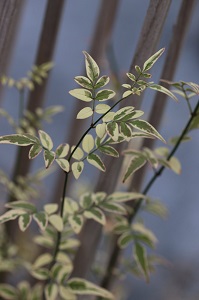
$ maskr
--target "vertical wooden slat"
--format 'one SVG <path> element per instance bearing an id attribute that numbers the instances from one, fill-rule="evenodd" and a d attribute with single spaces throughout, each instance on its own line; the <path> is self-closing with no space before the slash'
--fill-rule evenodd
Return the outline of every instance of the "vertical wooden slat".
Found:
<path id="1" fill-rule="evenodd" d="M 10 38 L 14 29 L 14 26 L 18 11 L 19 11 L 21 4 L 21 0 L 1 0 L 0 3 L 0 74 L 2 74 L 2 69 L 4 71 L 7 54 L 8 49 L 10 42 Z"/>
<path id="2" fill-rule="evenodd" d="M 131 73 L 134 68 L 135 64 L 139 65 L 140 64 L 142 65 L 147 58 L 152 54 L 158 43 L 171 1 L 172 0 L 151 0 L 149 5 L 145 19 L 143 25 L 138 43 L 132 63 L 130 69 Z M 101 226 L 89 219 L 86 223 L 81 233 L 80 237 L 81 245 L 75 257 L 75 261 L 74 276 L 85 276 L 90 268 L 96 252 L 100 238 L 101 234 Z M 116 186 L 122 163 L 122 159 L 112 159 L 111 157 L 106 160 L 107 171 L 105 176 L 100 176 L 96 189 L 96 191 L 102 190 L 108 193 L 113 192 L 116 188 Z M 125 105 L 134 105 L 131 98 L 130 104 L 125 101 Z M 119 152 L 121 152 L 122 148 L 119 143 Z M 92 228 L 93 234 L 89 234 Z M 114 173 L 112 168 L 114 164 Z M 81 267 L 75 267 L 79 265 Z M 89 236 L 88 239 L 87 232 Z"/>
<path id="3" fill-rule="evenodd" d="M 63 11 L 65 0 L 53 1 L 55 0 L 48 0 L 46 9 L 38 48 L 34 65 L 39 65 L 45 62 L 52 61 L 53 55 L 56 45 L 56 41 L 59 29 L 59 25 L 61 20 L 61 15 Z M 48 79 L 46 79 L 41 86 L 36 84 L 34 91 L 30 92 L 28 98 L 28 102 L 27 109 L 34 113 L 36 108 L 43 106 L 45 92 Z M 18 151 L 16 160 L 17 162 L 13 174 L 13 178 L 19 175 L 24 176 L 27 174 L 30 168 L 31 160 L 28 159 L 28 153 L 29 149 L 26 147 L 21 147 Z"/>

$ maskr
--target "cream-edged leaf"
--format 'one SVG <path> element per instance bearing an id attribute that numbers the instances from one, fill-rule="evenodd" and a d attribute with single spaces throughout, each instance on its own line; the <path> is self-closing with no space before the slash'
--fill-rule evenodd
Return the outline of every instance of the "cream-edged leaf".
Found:
<path id="1" fill-rule="evenodd" d="M 83 150 L 87 153 L 92 152 L 90 151 L 94 148 L 94 144 L 95 145 L 93 136 L 91 134 L 87 134 L 84 138 L 82 142 L 82 146 Z"/>
<path id="2" fill-rule="evenodd" d="M 105 165 L 104 164 L 99 156 L 93 153 L 91 154 L 89 154 L 87 158 L 87 160 L 90 164 L 94 166 L 100 170 L 104 172 L 106 171 Z"/>
<path id="3" fill-rule="evenodd" d="M 84 154 L 83 150 L 79 147 L 78 146 L 72 156 L 73 158 L 77 160 L 81 160 L 83 158 Z M 74 146 L 71 147 L 71 152 L 73 152 L 73 149 L 76 147 Z"/>
<path id="4" fill-rule="evenodd" d="M 69 224 L 70 224 L 74 232 L 77 234 L 81 231 L 84 221 L 84 219 L 82 215 L 72 215 L 74 216 L 69 216 L 68 219 Z"/>
<path id="5" fill-rule="evenodd" d="M 84 279 L 80 278 L 74 278 L 76 277 L 69 279 L 67 283 L 68 283 L 68 285 L 73 292 L 74 293 L 78 295 L 93 295 L 100 296 L 103 298 L 110 299 L 114 299 L 113 295 L 111 293 L 104 289 Z"/>
<path id="6" fill-rule="evenodd" d="M 136 120 L 132 120 L 130 123 L 133 127 L 140 130 L 145 133 L 149 134 L 157 138 L 163 142 L 166 143 L 164 139 L 153 126 L 146 121 L 145 120 L 137 119 Z"/>
<path id="7" fill-rule="evenodd" d="M 134 173 L 143 166 L 146 162 L 147 161 L 145 157 L 143 156 L 134 156 L 131 160 L 129 165 L 124 176 L 123 181 L 124 182 L 126 181 L 128 177 Z"/>
<path id="8" fill-rule="evenodd" d="M 38 212 L 34 214 L 33 213 L 33 218 L 36 222 L 40 228 L 41 230 L 45 230 L 48 223 L 48 217 L 46 213 L 41 211 L 42 212 Z"/>
<path id="9" fill-rule="evenodd" d="M 98 79 L 100 72 L 99 68 L 98 66 L 94 59 L 85 51 L 83 51 L 84 56 L 85 54 L 85 59 L 86 71 L 88 78 L 92 81 L 90 82 L 94 82 Z"/>
<path id="10" fill-rule="evenodd" d="M 85 89 L 72 89 L 74 90 L 70 90 L 69 93 L 69 94 L 78 99 L 86 102 L 89 102 L 93 100 L 92 95 L 93 94 L 89 91 Z"/>
<path id="11" fill-rule="evenodd" d="M 103 114 L 107 112 L 110 108 L 110 106 L 106 104 L 98 104 L 97 106 L 96 104 L 95 111 L 95 112 L 99 114 Z"/>
<path id="12" fill-rule="evenodd" d="M 106 219 L 104 214 L 101 209 L 94 207 L 92 208 L 88 209 L 90 210 L 85 210 L 84 212 L 84 216 L 88 219 L 92 219 L 101 224 L 104 225 L 106 224 Z"/>
<path id="13" fill-rule="evenodd" d="M 96 83 L 94 87 L 96 89 L 100 88 L 108 84 L 108 83 L 110 79 L 108 76 L 103 76 L 99 78 Z"/>
<path id="14" fill-rule="evenodd" d="M 37 144 L 33 144 L 31 148 L 30 147 L 29 155 L 29 159 L 33 159 L 41 153 L 42 149 L 43 149 L 41 145 Z"/>
<path id="15" fill-rule="evenodd" d="M 53 143 L 51 138 L 47 133 L 42 130 L 39 130 L 39 135 L 42 146 L 46 149 L 50 151 L 50 149 L 51 151 L 53 147 Z"/>
<path id="16" fill-rule="evenodd" d="M 46 149 L 43 153 L 44 160 L 46 169 L 50 167 L 54 161 L 55 159 L 55 152 L 47 150 Z"/>
<path id="17" fill-rule="evenodd" d="M 61 158 L 59 159 L 55 159 L 55 160 L 58 164 L 63 170 L 63 171 L 68 172 L 69 172 L 70 168 L 70 166 L 68 160 L 64 159 L 65 158 Z"/>
<path id="18" fill-rule="evenodd" d="M 19 227 L 22 232 L 24 232 L 29 226 L 32 220 L 32 215 L 26 213 L 26 214 L 21 215 L 18 220 Z"/>
<path id="19" fill-rule="evenodd" d="M 154 54 L 146 61 L 145 62 L 143 66 L 143 70 L 144 72 L 149 70 L 150 69 L 151 69 L 154 64 L 159 58 L 163 53 L 165 50 L 165 48 L 163 48 L 161 49 Z"/>
<path id="20" fill-rule="evenodd" d="M 101 90 L 98 92 L 97 93 L 95 99 L 99 101 L 105 101 L 111 99 L 115 96 L 116 93 L 114 91 L 110 90 L 106 89 L 108 90 Z"/>
<path id="21" fill-rule="evenodd" d="M 85 119 L 93 115 L 93 109 L 92 111 L 91 107 L 86 107 L 82 109 L 81 109 L 77 115 L 77 119 Z"/>
<path id="22" fill-rule="evenodd" d="M 65 143 L 61 144 L 60 144 L 55 151 L 56 155 L 58 158 L 62 158 L 66 157 L 69 151 L 69 144 Z"/>
<path id="23" fill-rule="evenodd" d="M 96 131 L 96 133 L 99 138 L 103 138 L 105 136 L 106 132 L 106 123 L 101 123 L 103 124 L 98 124 L 95 129 Z"/>
<path id="24" fill-rule="evenodd" d="M 77 179 L 78 179 L 82 172 L 84 167 L 84 162 L 74 162 L 71 167 L 72 169 L 73 174 L 76 180 Z"/>
<path id="25" fill-rule="evenodd" d="M 56 214 L 51 214 L 53 215 L 50 215 L 48 219 L 51 224 L 56 230 L 60 232 L 63 231 L 64 226 L 63 225 L 63 219 L 61 218 L 62 217 Z"/>
<path id="26" fill-rule="evenodd" d="M 93 87 L 91 82 L 87 77 L 83 76 L 76 76 L 74 79 L 78 84 L 87 89 L 91 89 L 92 91 Z"/>
<path id="27" fill-rule="evenodd" d="M 55 213 L 58 209 L 58 204 L 54 203 L 50 204 L 52 203 L 44 205 L 44 209 L 47 214 L 49 215 Z"/>

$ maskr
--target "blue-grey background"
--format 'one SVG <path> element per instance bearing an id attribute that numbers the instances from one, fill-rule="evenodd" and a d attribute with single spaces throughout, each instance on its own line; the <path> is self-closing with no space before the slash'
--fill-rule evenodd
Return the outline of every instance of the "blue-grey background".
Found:
<path id="1" fill-rule="evenodd" d="M 161 178 L 156 182 L 151 190 L 149 195 L 162 199 L 170 212 L 166 221 L 153 216 L 146 216 L 146 223 L 157 235 L 159 242 L 156 252 L 171 262 L 168 268 L 158 268 L 156 274 L 151 276 L 150 285 L 129 276 L 124 284 L 125 290 L 128 288 L 130 294 L 122 299 L 154 299 L 191 300 L 199 299 L 199 198 L 198 194 L 199 174 L 199 161 L 198 157 L 199 149 L 199 132 L 192 132 L 192 141 L 182 145 L 177 154 L 182 164 L 182 174 L 178 176 L 166 170 Z M 76 86 L 73 80 L 74 76 L 83 74 L 83 49 L 88 51 L 101 0 L 68 0 L 65 5 L 54 57 L 55 66 L 51 74 L 46 95 L 46 106 L 58 104 L 65 106 L 65 111 L 54 118 L 54 122 L 44 128 L 53 138 L 55 145 L 65 141 L 66 131 L 66 126 L 71 120 L 71 111 L 75 100 L 67 92 Z M 125 73 L 129 68 L 149 2 L 149 0 L 122 0 L 119 8 L 113 33 L 111 40 L 121 74 Z M 34 62 L 46 1 L 42 0 L 26 0 L 13 53 L 9 70 L 9 75 L 16 78 L 24 76 Z M 199 2 L 197 1 L 186 38 L 175 77 L 176 80 L 192 81 L 198 83 L 199 67 Z M 181 99 L 179 104 L 169 100 L 161 126 L 160 132 L 166 139 L 179 134 L 188 117 L 188 109 Z M 164 47 L 168 48 L 169 43 L 172 33 L 172 28 L 176 19 L 181 0 L 174 0 L 171 5 L 160 43 L 158 48 Z M 0 147 L 0 167 L 10 175 L 15 157 L 15 147 L 7 146 Z M 15 90 L 5 92 L 2 105 L 11 115 L 17 118 L 18 95 Z M 49 178 L 43 193 L 45 201 L 52 193 L 48 186 L 53 187 L 55 172 Z M 11 130 L 6 121 L 0 120 L 0 134 L 10 134 Z M 153 70 L 154 81 L 159 79 L 163 58 Z M 153 100 L 147 95 L 144 99 L 144 109 L 148 109 Z M 43 165 L 42 159 L 38 158 L 32 168 L 35 169 Z M 90 169 L 86 173 L 88 185 L 92 177 L 89 177 Z"/>

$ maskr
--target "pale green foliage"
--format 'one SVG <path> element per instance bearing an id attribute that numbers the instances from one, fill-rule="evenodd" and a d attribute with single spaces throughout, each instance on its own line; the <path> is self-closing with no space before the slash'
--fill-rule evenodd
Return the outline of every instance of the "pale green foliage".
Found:
<path id="1" fill-rule="evenodd" d="M 42 84 L 44 79 L 48 76 L 48 72 L 52 69 L 53 65 L 53 63 L 51 62 L 46 62 L 48 63 L 44 63 L 39 66 L 33 66 L 31 72 L 30 70 L 27 74 L 27 77 L 20 78 L 19 80 L 15 80 L 15 79 L 4 76 L 1 77 L 1 81 L 2 85 L 6 85 L 9 87 L 14 87 L 18 89 L 19 90 L 23 90 L 21 89 L 27 88 L 30 90 L 34 90 L 35 84 L 39 84 L 40 85 Z"/>
<path id="2" fill-rule="evenodd" d="M 28 200 L 35 195 L 34 190 L 29 183 L 33 182 L 37 184 L 43 176 L 42 172 L 30 178 L 17 178 L 14 183 L 9 180 L 5 174 L 1 172 L 1 182 L 6 186 L 10 193 L 15 195 L 17 200 L 5 205 L 8 210 L 0 216 L 0 224 L 17 219 L 20 231 L 27 230 L 33 220 L 38 224 L 39 234 L 34 237 L 34 242 L 48 250 L 34 259 L 33 263 L 27 262 L 22 263 L 31 275 L 42 283 L 31 288 L 27 282 L 21 282 L 16 287 L 6 284 L 0 284 L 0 296 L 4 299 L 16 299 L 41 300 L 44 292 L 46 300 L 66 299 L 71 300 L 76 300 L 79 295 L 94 295 L 109 299 L 114 299 L 111 293 L 84 279 L 70 277 L 73 270 L 73 254 L 79 244 L 76 234 L 80 233 L 86 219 L 91 219 L 108 228 L 106 219 L 111 220 L 114 233 L 119 234 L 118 243 L 120 248 L 132 247 L 132 257 L 128 269 L 138 276 L 143 276 L 148 282 L 150 274 L 154 269 L 154 265 L 158 260 L 148 254 L 147 248 L 155 249 L 157 240 L 153 232 L 146 227 L 142 220 L 136 221 L 131 224 L 131 220 L 135 217 L 139 209 L 141 209 L 162 217 L 166 216 L 167 212 L 162 203 L 145 196 L 147 188 L 142 193 L 118 191 L 108 195 L 103 191 L 94 193 L 90 192 L 83 193 L 77 201 L 65 196 L 68 177 L 71 172 L 77 180 L 82 173 L 87 162 L 102 171 L 106 172 L 106 167 L 101 156 L 102 153 L 116 158 L 120 155 L 114 146 L 120 143 L 127 142 L 134 138 L 157 138 L 162 142 L 166 142 L 158 131 L 145 120 L 141 119 L 144 113 L 132 106 L 124 106 L 116 110 L 115 107 L 120 103 L 125 103 L 125 99 L 133 94 L 139 95 L 148 88 L 161 92 L 176 100 L 176 96 L 163 86 L 147 81 L 152 76 L 148 72 L 163 53 L 165 49 L 160 49 L 145 62 L 142 67 L 135 66 L 136 75 L 127 72 L 128 83 L 121 85 L 127 90 L 123 93 L 123 97 L 112 104 L 110 100 L 116 97 L 116 93 L 109 88 L 104 88 L 109 82 L 109 76 L 101 76 L 99 67 L 92 57 L 84 51 L 85 58 L 86 76 L 75 76 L 75 82 L 81 87 L 69 91 L 70 95 L 82 101 L 87 102 L 85 107 L 78 112 L 77 119 L 91 118 L 89 127 L 82 136 L 76 145 L 70 145 L 64 142 L 54 148 L 53 140 L 49 134 L 40 128 L 37 137 L 35 127 L 41 128 L 42 120 L 49 121 L 54 114 L 62 110 L 60 106 L 51 107 L 45 110 L 38 108 L 35 114 L 25 111 L 18 125 L 7 112 L 0 110 L 0 114 L 4 116 L 15 130 L 16 134 L 0 136 L 0 144 L 12 144 L 18 146 L 30 146 L 29 159 L 33 159 L 43 152 L 44 164 L 47 170 L 56 161 L 57 165 L 65 172 L 66 180 L 60 205 L 53 203 L 46 203 L 42 209 L 38 209 L 34 203 Z M 147 163 L 151 166 L 155 173 L 155 179 L 166 166 L 179 175 L 181 171 L 180 163 L 167 146 L 153 150 L 146 148 L 139 150 L 129 149 L 122 152 L 130 158 L 129 164 L 124 173 L 123 181 L 127 180 L 131 175 Z M 188 139 L 187 133 L 199 127 L 198 110 L 193 114 L 189 101 L 193 96 L 199 94 L 199 86 L 191 82 L 181 82 L 177 83 L 169 83 L 177 89 L 177 93 L 183 96 L 186 100 L 193 118 L 183 135 L 172 140 L 174 145 Z M 3 84 L 16 87 L 20 92 L 26 88 L 33 89 L 35 83 L 41 84 L 52 64 L 44 64 L 30 71 L 27 78 L 23 78 L 17 81 L 3 76 L 1 80 Z M 8 253 L 8 258 L 0 268 L 4 271 L 13 271 L 18 262 L 14 264 L 13 253 Z M 133 202 L 134 210 L 129 204 Z M 109 100 L 108 104 L 101 103 Z"/>

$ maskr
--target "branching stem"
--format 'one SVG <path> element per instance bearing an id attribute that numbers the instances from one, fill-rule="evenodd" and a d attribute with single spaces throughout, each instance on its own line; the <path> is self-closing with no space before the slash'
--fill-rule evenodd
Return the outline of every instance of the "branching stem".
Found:
<path id="1" fill-rule="evenodd" d="M 111 255 L 110 256 L 110 260 L 107 267 L 107 271 L 102 281 L 101 286 L 104 288 L 108 288 L 112 279 L 112 277 L 113 271 L 116 266 L 121 250 L 118 246 L 116 240 L 116 244 Z M 198 101 L 193 112 L 192 112 L 190 117 L 181 134 L 177 142 L 167 157 L 167 160 L 171 160 L 169 159 L 174 156 L 174 155 L 178 149 L 184 137 L 187 133 L 191 123 L 196 115 L 199 108 L 199 101 Z M 142 194 L 146 195 L 158 177 L 161 175 L 165 168 L 165 166 L 162 166 L 153 176 L 149 181 L 142 193 Z M 132 223 L 136 216 L 142 204 L 143 200 L 144 199 L 139 199 L 134 207 L 132 214 L 130 214 L 128 219 L 130 224 L 131 223 Z"/>

